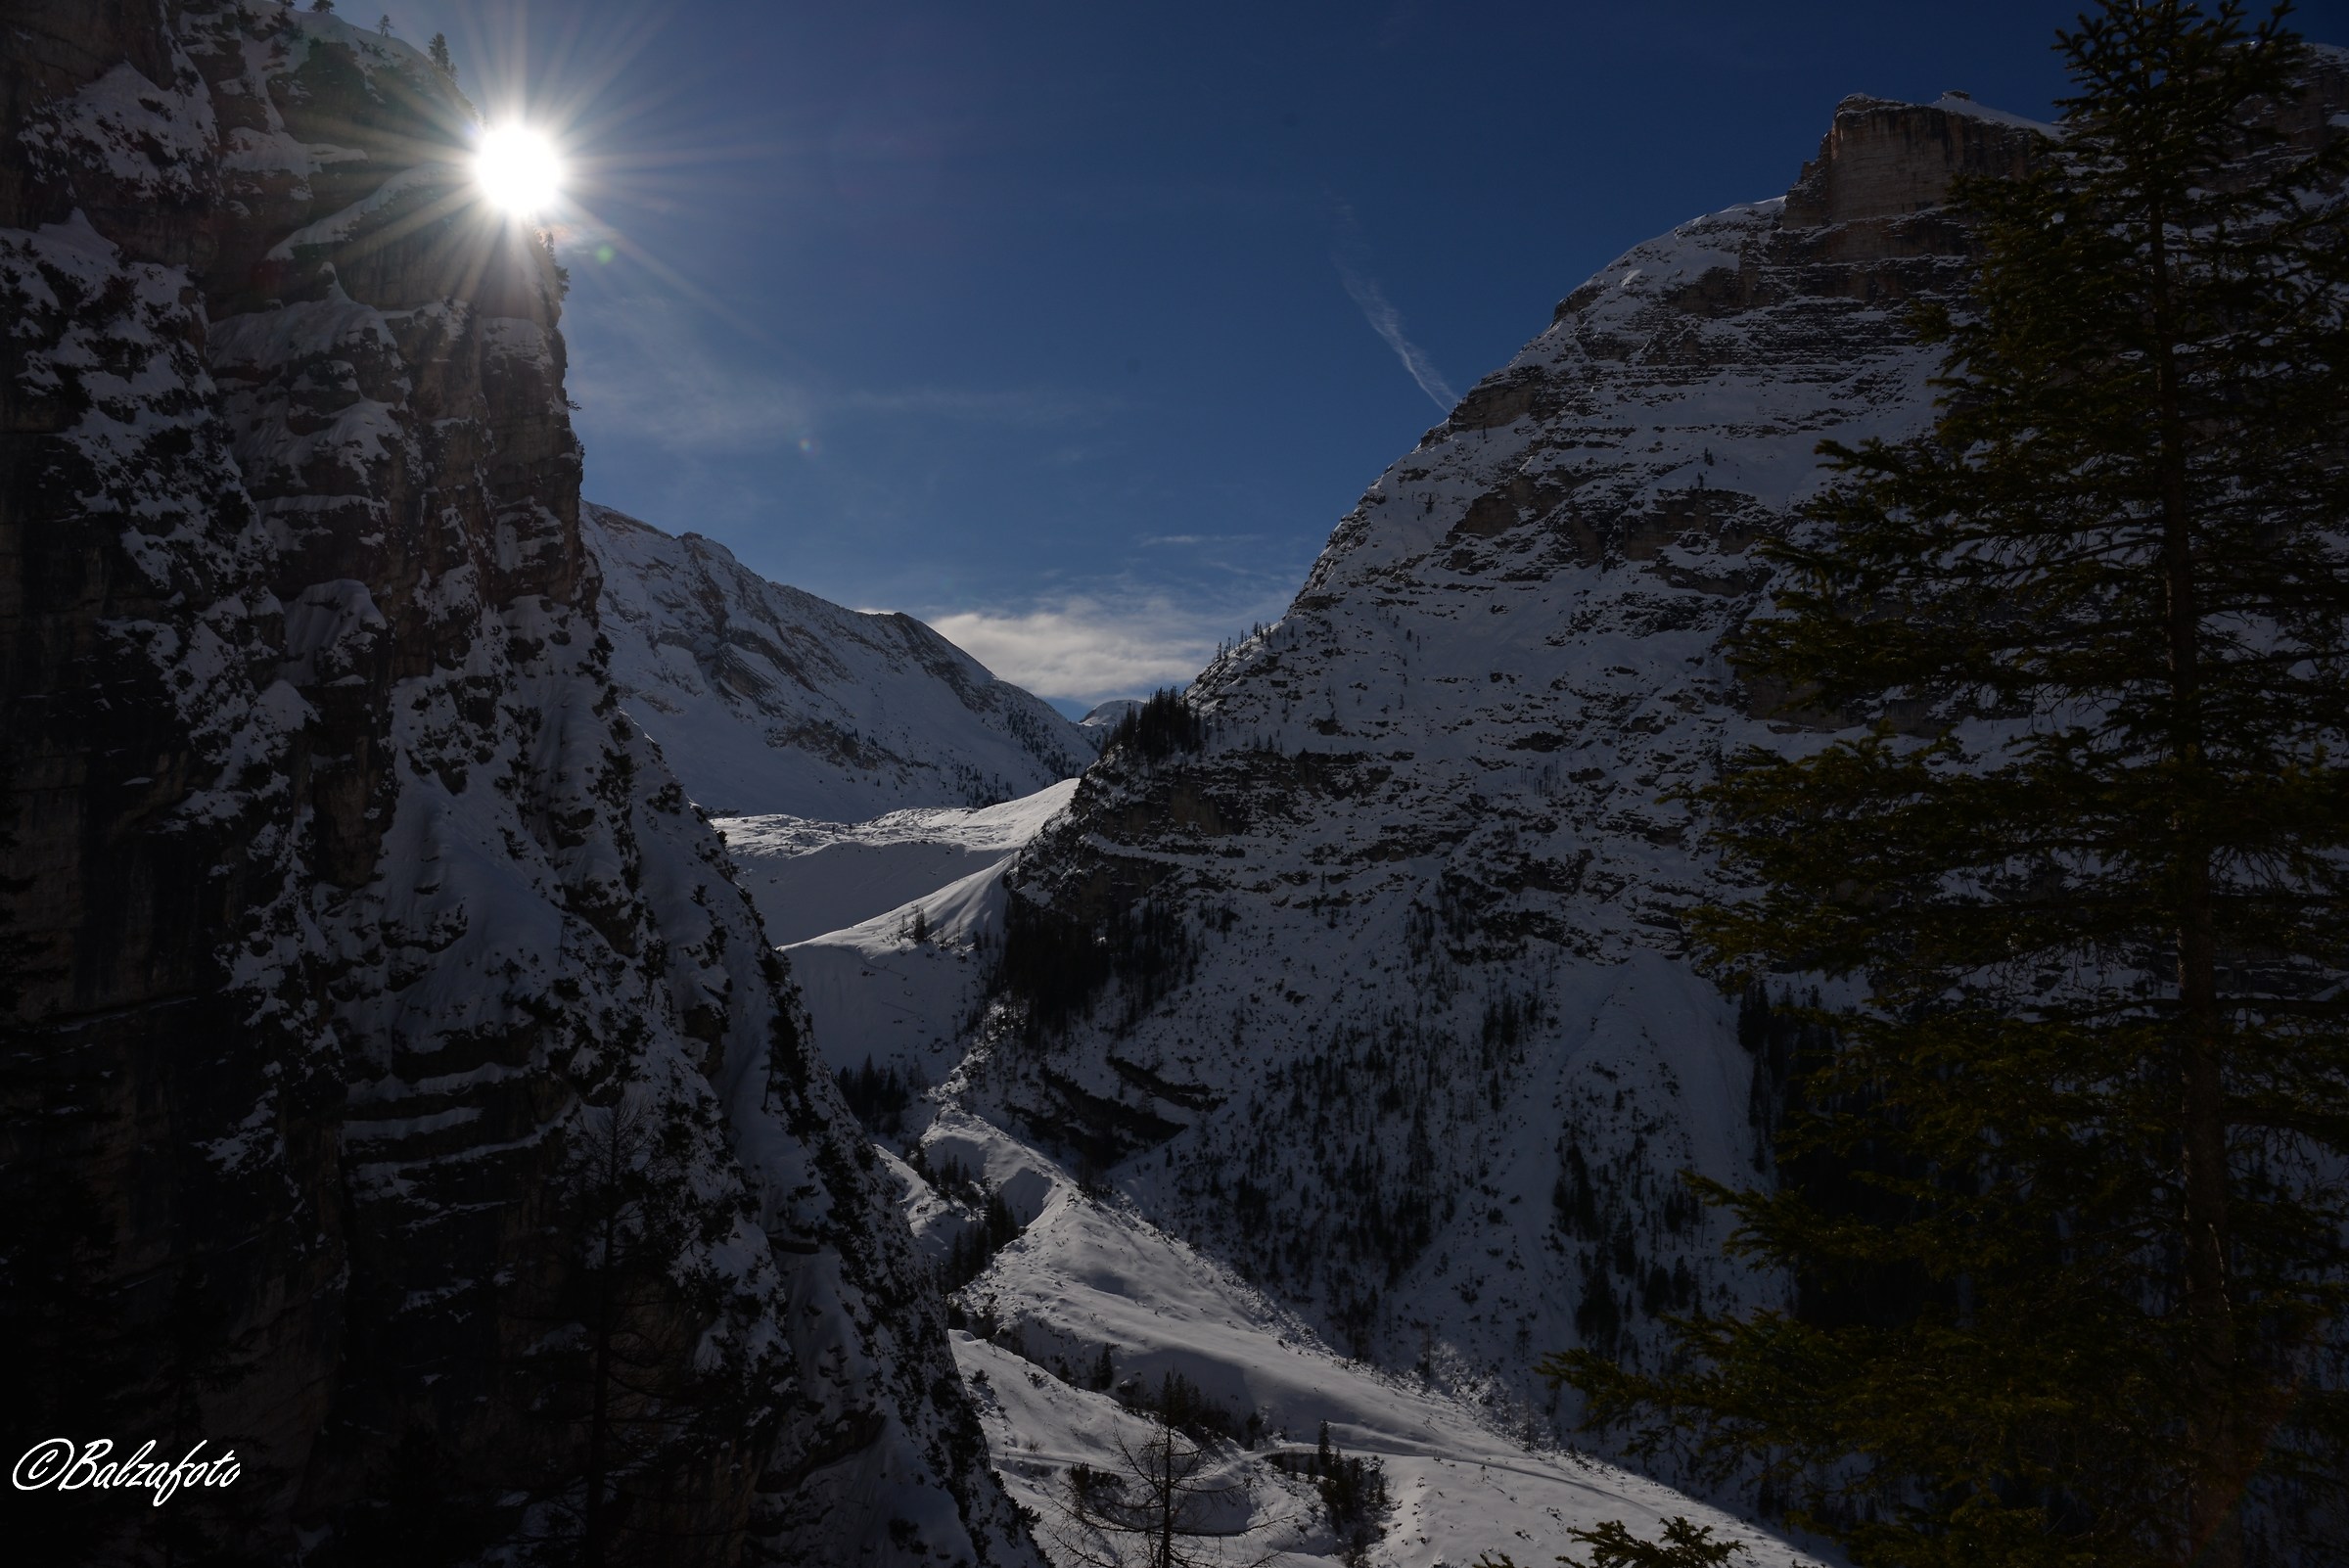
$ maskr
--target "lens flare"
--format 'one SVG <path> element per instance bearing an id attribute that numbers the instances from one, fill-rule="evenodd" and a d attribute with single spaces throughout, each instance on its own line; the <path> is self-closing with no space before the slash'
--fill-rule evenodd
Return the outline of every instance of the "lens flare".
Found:
<path id="1" fill-rule="evenodd" d="M 475 176 L 484 198 L 494 206 L 517 216 L 534 214 L 551 205 L 560 193 L 562 168 L 552 142 L 541 132 L 520 123 L 491 128 L 483 135 L 475 157 Z"/>

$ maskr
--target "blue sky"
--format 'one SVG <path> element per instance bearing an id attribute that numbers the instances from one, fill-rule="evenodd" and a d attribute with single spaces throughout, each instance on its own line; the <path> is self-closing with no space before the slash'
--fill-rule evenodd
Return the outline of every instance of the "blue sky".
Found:
<path id="1" fill-rule="evenodd" d="M 920 614 L 1005 674 L 1069 707 L 1188 678 L 1220 640 L 1279 614 L 1339 516 L 1465 390 L 1546 325 L 1553 302 L 1621 251 L 1694 214 L 1783 191 L 1847 92 L 1929 99 L 1952 87 L 2007 110 L 2044 115 L 2064 86 L 2050 43 L 2077 3 L 1766 3 L 1449 4 L 793 3 L 789 0 L 389 0 L 394 31 L 413 42 L 445 30 L 464 85 L 493 117 L 526 111 L 559 125 L 576 173 L 561 245 L 574 284 L 566 323 L 590 498 L 721 541 L 760 572 L 851 605 Z M 2311 36 L 2349 42 L 2345 0 L 2301 7 Z"/>

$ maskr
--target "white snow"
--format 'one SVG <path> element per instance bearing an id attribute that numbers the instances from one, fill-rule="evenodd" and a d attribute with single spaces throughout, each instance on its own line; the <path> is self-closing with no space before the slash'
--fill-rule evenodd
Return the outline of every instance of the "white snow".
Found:
<path id="1" fill-rule="evenodd" d="M 1997 124 L 2035 131 L 2051 138 L 2060 138 L 2064 133 L 2059 126 L 1984 105 L 1965 95 L 1950 92 L 1934 102 L 1931 107 L 1942 112 Z"/>
<path id="2" fill-rule="evenodd" d="M 977 809 L 929 808 L 891 813 L 864 824 L 824 824 L 790 818 L 719 819 L 739 880 L 759 902 L 770 939 L 783 943 L 813 1027 L 816 1048 L 833 1067 L 894 1066 L 935 1084 L 956 1067 L 984 992 L 990 950 L 1002 928 L 1002 877 L 1014 853 L 1066 810 L 1078 783 L 1069 779 L 1018 801 Z M 786 935 L 807 925 L 820 928 L 816 936 Z"/>
<path id="3" fill-rule="evenodd" d="M 862 823 L 835 823 L 783 815 L 718 817 L 714 823 L 725 838 L 741 883 L 759 903 L 771 940 L 789 945 L 862 922 L 922 899 L 928 893 L 994 865 L 1030 840 L 1045 823 L 1065 809 L 1077 787 L 1073 777 L 1013 801 L 983 807 L 919 807 L 891 812 Z"/>

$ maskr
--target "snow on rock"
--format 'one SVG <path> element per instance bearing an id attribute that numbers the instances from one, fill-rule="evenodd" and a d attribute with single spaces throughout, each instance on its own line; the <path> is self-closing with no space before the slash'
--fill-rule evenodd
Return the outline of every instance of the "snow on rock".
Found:
<path id="1" fill-rule="evenodd" d="M 906 615 L 858 613 L 757 576 L 715 542 L 694 533 L 674 536 L 608 508 L 588 504 L 581 511 L 581 538 L 601 570 L 600 616 L 613 646 L 611 669 L 631 716 L 652 735 L 692 798 L 714 816 L 773 813 L 851 822 L 903 807 L 981 807 L 1024 796 L 1082 770 L 1098 750 L 1096 738 L 1025 690 L 1002 681 L 923 623 Z"/>

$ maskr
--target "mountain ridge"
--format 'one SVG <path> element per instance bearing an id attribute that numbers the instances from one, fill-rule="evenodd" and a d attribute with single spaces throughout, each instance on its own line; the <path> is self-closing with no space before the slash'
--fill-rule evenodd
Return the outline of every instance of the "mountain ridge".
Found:
<path id="1" fill-rule="evenodd" d="M 1911 106 L 1850 97 L 1786 195 L 1707 214 L 1631 250 L 1562 299 L 1548 326 L 1383 474 L 1340 523 L 1283 619 L 1220 656 L 1189 689 L 1205 736 L 1108 754 L 1009 871 L 1003 965 L 1009 991 L 967 1057 L 956 1104 L 1094 1165 L 1144 1213 L 1303 1313 L 1342 1350 L 1573 1431 L 1574 1407 L 1531 1373 L 1540 1354 L 1579 1343 L 1635 1361 L 1661 1354 L 1666 1314 L 1773 1300 L 1773 1286 L 1725 1263 L 1726 1222 L 1681 1191 L 1681 1171 L 1734 1184 L 1765 1169 L 1773 1082 L 1734 1000 L 1688 967 L 1680 915 L 1718 887 L 1681 799 L 1726 746 L 1790 743 L 1725 663 L 1719 639 L 1763 602 L 1771 575 L 1752 547 L 1785 530 L 1819 482 L 1816 444 L 1922 430 L 1935 361 L 1902 328 L 1909 301 L 1954 295 L 1968 267 L 1968 236 L 1939 203 L 1954 177 L 2019 168 L 2036 127 L 1963 100 Z"/>
<path id="2" fill-rule="evenodd" d="M 1819 746 L 1827 732 L 1776 716 L 1778 695 L 1746 686 L 1722 653 L 1723 636 L 1766 605 L 1773 571 L 1753 547 L 1802 526 L 1802 504 L 1825 483 L 1818 443 L 1906 438 L 1929 425 L 1938 358 L 1904 328 L 1911 303 L 1958 297 L 1972 241 L 1943 201 L 1954 179 L 2020 169 L 2047 128 L 1957 96 L 1918 106 L 1854 95 L 1783 196 L 1711 212 L 1630 250 L 1561 300 L 1548 326 L 1387 470 L 1338 525 L 1285 617 L 1215 660 L 1188 691 L 1201 729 L 1111 751 L 1005 875 L 1001 997 L 976 1037 L 948 1102 L 1093 1167 L 1155 1223 L 1229 1263 L 1352 1354 L 1538 1416 L 1561 1439 L 1575 1431 L 1576 1406 L 1532 1374 L 1542 1353 L 1580 1345 L 1641 1366 L 1666 1354 L 1668 1314 L 1781 1302 L 1784 1286 L 1724 1259 L 1727 1221 L 1684 1192 L 1681 1171 L 1734 1186 L 1768 1177 L 1785 1059 L 1763 998 L 1729 996 L 1689 961 L 1683 912 L 1730 890 L 1698 839 L 1686 797 L 1729 748 Z M 2280 127 L 2311 146 L 2349 102 L 2349 53 L 2322 48 Z"/>

